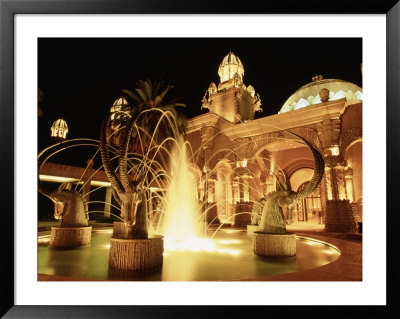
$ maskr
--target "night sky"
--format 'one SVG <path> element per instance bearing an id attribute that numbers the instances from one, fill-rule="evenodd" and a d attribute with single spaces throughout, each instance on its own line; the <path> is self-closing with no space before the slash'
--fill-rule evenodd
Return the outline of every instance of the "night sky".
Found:
<path id="1" fill-rule="evenodd" d="M 38 43 L 38 85 L 44 94 L 40 106 L 44 114 L 39 119 L 39 150 L 50 144 L 50 127 L 53 121 L 60 117 L 67 121 L 69 128 L 68 139 L 83 137 L 98 139 L 101 121 L 107 114 L 114 100 L 120 96 L 121 89 L 133 89 L 136 81 L 140 79 L 162 80 L 175 86 L 166 97 L 182 97 L 187 106 L 183 111 L 188 118 L 207 112 L 209 110 L 200 110 L 202 97 L 211 82 L 219 83 L 218 68 L 223 58 L 229 51 L 233 51 L 241 60 L 245 68 L 244 83 L 253 85 L 256 91 L 261 97 L 263 112 L 255 114 L 257 118 L 277 113 L 288 97 L 301 86 L 310 82 L 313 76 L 320 74 L 326 79 L 331 78 L 343 79 L 361 86 L 362 39 L 358 38 L 332 38 L 326 39 L 312 38 L 123 38 L 39 38 Z"/>

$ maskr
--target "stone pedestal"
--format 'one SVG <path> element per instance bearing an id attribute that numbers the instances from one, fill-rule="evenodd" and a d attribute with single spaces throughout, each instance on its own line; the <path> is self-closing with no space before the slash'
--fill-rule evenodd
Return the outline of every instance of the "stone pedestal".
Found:
<path id="1" fill-rule="evenodd" d="M 109 266 L 113 268 L 134 270 L 151 268 L 162 264 L 164 247 L 163 236 L 155 236 L 157 235 L 144 239 L 116 238 L 114 236 L 110 238 L 110 243 Z"/>
<path id="2" fill-rule="evenodd" d="M 270 256 L 287 257 L 296 255 L 296 238 L 294 233 L 290 233 L 276 234 L 269 233 L 253 232 L 253 238 L 254 254 L 262 256 Z"/>
<path id="3" fill-rule="evenodd" d="M 247 225 L 247 236 L 251 238 L 255 237 L 254 236 L 253 234 L 254 232 L 259 230 L 259 226 L 257 225 Z"/>
<path id="4" fill-rule="evenodd" d="M 91 242 L 91 236 L 92 226 L 86 227 L 51 227 L 51 234 L 49 248 L 72 248 L 76 247 L 89 246 Z"/>
<path id="5" fill-rule="evenodd" d="M 325 231 L 332 232 L 338 232 L 342 233 L 353 232 L 356 230 L 356 225 L 354 217 L 352 208 L 348 200 L 328 200 L 326 204 L 326 212 Z"/>

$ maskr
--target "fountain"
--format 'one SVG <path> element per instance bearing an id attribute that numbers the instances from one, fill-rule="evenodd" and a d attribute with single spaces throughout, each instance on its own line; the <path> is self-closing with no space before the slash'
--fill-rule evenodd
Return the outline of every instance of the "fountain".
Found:
<path id="1" fill-rule="evenodd" d="M 183 137 L 178 137 L 177 141 L 172 152 L 171 165 L 170 171 L 172 176 L 171 177 L 166 194 L 165 218 L 161 220 L 162 225 L 161 230 L 165 237 L 165 244 L 167 248 L 178 247 L 181 249 L 186 248 L 200 247 L 204 244 L 208 245 L 211 243 L 204 238 L 204 227 L 208 227 L 201 220 L 201 206 L 198 200 L 198 189 L 193 174 L 190 173 L 190 169 L 188 163 L 188 155 L 190 148 L 190 144 L 184 142 Z"/>
<path id="2" fill-rule="evenodd" d="M 109 263 L 111 268 L 129 270 L 153 268 L 163 263 L 163 236 L 148 234 L 148 221 L 150 184 L 161 182 L 153 174 L 157 169 L 161 169 L 162 165 L 158 161 L 163 161 L 163 150 L 168 153 L 167 146 L 173 142 L 171 137 L 185 130 L 185 125 L 179 122 L 180 118 L 173 107 L 184 104 L 172 102 L 163 109 L 163 99 L 172 86 L 165 85 L 162 81 L 153 83 L 148 80 L 138 82 L 134 91 L 123 90 L 124 98 L 130 101 L 125 109 L 117 108 L 114 113 L 104 119 L 101 127 L 100 138 L 100 152 L 105 171 L 112 186 L 115 191 L 117 200 L 120 205 L 123 224 L 118 223 L 110 242 L 110 254 Z M 118 176 L 111 160 L 108 146 L 115 146 L 118 150 Z"/>
<path id="3" fill-rule="evenodd" d="M 85 197 L 77 191 L 71 189 L 71 183 L 63 183 L 57 191 L 51 192 L 44 188 L 39 179 L 38 186 L 39 192 L 50 199 L 54 204 L 54 215 L 55 219 L 60 220 L 60 226 L 51 228 L 51 232 L 50 247 L 55 248 L 66 248 L 86 246 L 90 245 L 91 239 L 91 233 L 92 227 L 88 225 L 88 206 Z M 61 141 L 61 142 L 47 148 L 38 154 L 39 161 L 47 152 L 55 147 L 61 147 L 61 150 L 54 151 L 43 160 L 38 168 L 39 173 L 41 168 L 48 159 L 55 154 L 71 146 L 65 146 L 71 142 Z"/>
<path id="4" fill-rule="evenodd" d="M 169 109 L 165 110 L 151 99 L 142 108 L 120 110 L 105 119 L 102 124 L 99 143 L 91 142 L 99 148 L 104 170 L 114 190 L 114 196 L 120 206 L 122 221 L 114 223 L 113 229 L 90 230 L 92 237 L 91 247 L 62 251 L 47 250 L 46 236 L 39 239 L 39 272 L 72 277 L 105 280 L 227 280 L 244 279 L 309 269 L 332 261 L 339 256 L 338 250 L 320 243 L 308 244 L 313 240 L 296 237 L 292 232 L 287 234 L 282 215 L 281 206 L 289 205 L 317 187 L 320 181 L 323 164 L 319 154 L 306 140 L 299 136 L 313 152 L 316 163 L 316 174 L 306 192 L 296 195 L 291 189 L 287 178 L 282 182 L 278 179 L 281 190 L 264 198 L 253 204 L 252 220 L 248 234 L 254 237 L 252 242 L 243 229 L 222 227 L 224 223 L 240 214 L 252 214 L 247 212 L 236 212 L 213 231 L 205 221 L 207 213 L 214 208 L 207 203 L 207 195 L 202 200 L 197 182 L 194 178 L 190 163 L 195 160 L 189 142 L 184 140 L 177 115 Z M 308 262 L 306 256 L 319 245 L 320 249 L 319 257 Z M 68 259 L 78 261 L 71 269 L 59 266 Z M 86 264 L 95 265 L 89 272 L 79 260 L 84 257 Z M 63 211 L 62 200 L 58 199 L 55 207 L 57 212 Z M 82 206 L 76 212 L 84 211 L 87 225 L 87 207 L 83 201 Z M 265 256 L 293 256 L 288 259 L 269 259 Z M 159 204 L 155 207 L 151 205 L 156 190 Z M 150 86 L 149 82 L 140 82 L 139 87 Z M 206 173 L 205 179 L 216 172 L 211 170 Z M 75 201 L 83 197 L 76 191 Z M 133 96 L 133 92 L 125 91 L 126 96 Z M 73 192 L 65 187 L 60 192 Z M 301 254 L 296 257 L 296 245 Z M 68 238 L 80 237 L 69 233 Z M 94 254 L 89 254 L 85 249 L 90 249 Z M 212 158 L 207 158 L 206 167 Z M 65 217 L 63 225 L 69 220 Z M 51 238 L 50 246 L 54 245 Z"/>

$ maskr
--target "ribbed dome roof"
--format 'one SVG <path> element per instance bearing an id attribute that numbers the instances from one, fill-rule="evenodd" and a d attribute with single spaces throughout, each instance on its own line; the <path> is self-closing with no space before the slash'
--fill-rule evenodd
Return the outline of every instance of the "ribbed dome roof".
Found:
<path id="1" fill-rule="evenodd" d="M 128 103 L 124 97 L 121 97 L 114 101 L 114 102 L 110 110 L 111 113 L 120 111 L 127 107 L 128 107 Z"/>
<path id="2" fill-rule="evenodd" d="M 53 129 L 53 127 L 59 129 L 67 130 L 68 132 L 68 126 L 65 120 L 61 118 L 53 122 L 52 127 Z"/>
<path id="3" fill-rule="evenodd" d="M 224 58 L 220 65 L 218 70 L 218 74 L 220 77 L 220 81 L 221 83 L 229 80 L 234 78 L 233 77 L 237 72 L 241 80 L 244 74 L 244 69 L 243 65 L 241 61 L 233 52 L 229 52 Z"/>
<path id="4" fill-rule="evenodd" d="M 313 77 L 314 81 L 303 86 L 290 96 L 284 104 L 279 112 L 282 113 L 294 110 L 311 105 L 321 103 L 319 95 L 320 90 L 324 88 L 329 90 L 329 101 L 345 98 L 349 101 L 356 100 L 362 100 L 362 90 L 360 87 L 353 83 L 338 79 L 323 79 L 322 76 Z"/>
<path id="5" fill-rule="evenodd" d="M 68 132 L 68 126 L 65 120 L 61 118 L 53 122 L 53 123 L 50 129 L 51 131 L 51 136 L 53 137 L 65 139 Z"/>

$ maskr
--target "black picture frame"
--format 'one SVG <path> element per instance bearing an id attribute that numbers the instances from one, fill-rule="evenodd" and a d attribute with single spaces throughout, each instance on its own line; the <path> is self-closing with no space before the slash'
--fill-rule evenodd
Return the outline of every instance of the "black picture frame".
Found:
<path id="1" fill-rule="evenodd" d="M 316 1 L 312 0 L 302 1 L 289 0 L 269 2 L 247 1 L 245 3 L 237 1 L 222 1 L 142 0 L 131 1 L 117 0 L 102 0 L 98 1 L 84 0 L 69 1 L 63 0 L 41 1 L 0 0 L 0 143 L 0 170 L 1 190 L 0 194 L 1 212 L 3 216 L 1 232 L 3 245 L 1 257 L 1 307 L 0 314 L 6 318 L 142 318 L 187 317 L 194 318 L 225 317 L 229 314 L 247 317 L 257 311 L 267 311 L 266 315 L 281 315 L 281 307 L 270 307 L 266 310 L 258 306 L 181 306 L 177 307 L 167 306 L 29 306 L 15 305 L 14 274 L 14 225 L 14 176 L 15 171 L 14 160 L 14 19 L 16 14 L 146 14 L 273 14 L 385 14 L 387 23 L 386 37 L 387 43 L 387 134 L 386 173 L 377 167 L 377 173 L 387 175 L 387 196 L 386 200 L 387 224 L 387 306 L 367 306 L 334 306 L 304 307 L 296 306 L 286 307 L 284 315 L 300 317 L 314 313 L 321 315 L 353 317 L 367 314 L 386 318 L 399 317 L 398 294 L 399 272 L 395 264 L 395 258 L 398 253 L 397 241 L 395 235 L 396 217 L 395 194 L 399 159 L 399 145 L 398 138 L 400 131 L 399 119 L 400 91 L 399 87 L 400 25 L 400 4 L 395 0 L 386 1 L 380 0 L 338 0 Z"/>

